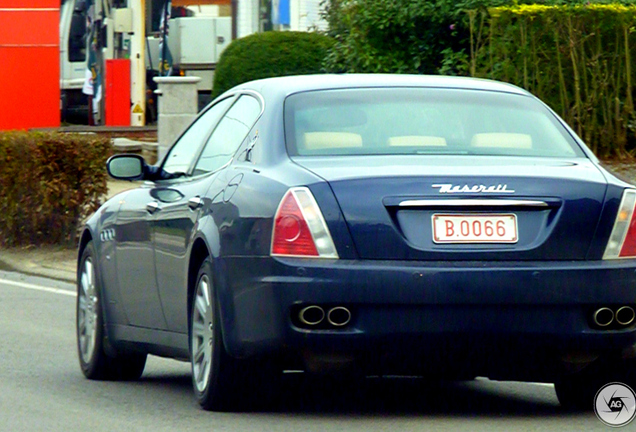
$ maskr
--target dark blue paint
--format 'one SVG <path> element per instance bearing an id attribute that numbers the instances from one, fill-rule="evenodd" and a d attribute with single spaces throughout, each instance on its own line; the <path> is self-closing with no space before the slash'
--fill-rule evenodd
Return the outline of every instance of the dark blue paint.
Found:
<path id="1" fill-rule="evenodd" d="M 110 342 L 119 350 L 136 349 L 160 355 L 188 358 L 188 274 L 194 242 L 202 241 L 213 263 L 225 344 L 231 354 L 242 357 L 282 351 L 298 354 L 306 349 L 319 353 L 370 353 L 367 358 L 406 357 L 411 354 L 432 355 L 443 345 L 449 350 L 487 340 L 493 353 L 502 355 L 512 349 L 511 341 L 537 349 L 528 355 L 529 362 L 549 357 L 557 363 L 563 350 L 615 353 L 636 344 L 636 327 L 615 331 L 594 330 L 587 321 L 591 309 L 600 305 L 636 304 L 636 260 L 601 261 L 623 190 L 629 186 L 604 171 L 587 148 L 581 148 L 588 157 L 569 160 L 455 156 L 288 158 L 284 144 L 283 103 L 288 94 L 322 88 L 413 86 L 451 87 L 528 94 L 516 87 L 489 81 L 434 77 L 342 76 L 277 78 L 244 84 L 230 92 L 255 91 L 264 96 L 264 111 L 227 167 L 206 176 L 159 180 L 110 200 L 87 222 L 86 229 L 96 244 Z M 517 210 L 520 240 L 514 245 L 435 245 L 431 240 L 431 209 L 399 208 L 402 199 L 508 198 L 542 200 L 549 204 L 546 209 Z M 297 186 L 308 186 L 319 205 L 339 253 L 339 260 L 270 258 L 269 254 L 274 214 L 287 189 Z M 288 313 L 298 304 L 346 304 L 355 313 L 351 325 L 342 330 L 314 331 L 295 328 Z M 505 185 L 514 195 L 441 195 L 433 183 Z M 194 196 L 203 198 L 203 207 L 193 211 L 186 203 Z M 116 230 L 116 241 L 100 241 L 100 232 Z M 153 199 L 162 206 L 153 216 L 144 210 Z M 513 378 L 526 378 L 519 368 Z"/>

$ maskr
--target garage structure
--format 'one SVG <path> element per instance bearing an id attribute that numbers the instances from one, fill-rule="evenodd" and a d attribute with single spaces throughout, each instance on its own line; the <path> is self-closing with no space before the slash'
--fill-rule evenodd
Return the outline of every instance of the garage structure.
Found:
<path id="1" fill-rule="evenodd" d="M 56 127 L 60 125 L 59 47 L 59 0 L 21 0 L 17 6 L 15 0 L 0 0 L 0 82 L 0 130 L 11 130 L 44 127 Z"/>
<path id="2" fill-rule="evenodd" d="M 169 0 L 23 0 L 18 7 L 13 0 L 0 0 L 0 56 L 3 66 L 0 70 L 0 95 L 3 105 L 0 109 L 0 130 L 59 127 L 61 110 L 64 114 L 72 103 L 79 104 L 86 111 L 98 111 L 97 124 L 142 126 L 148 121 L 146 104 L 148 95 L 149 72 L 158 67 L 157 55 L 149 57 L 152 47 L 149 41 L 160 37 L 160 22 Z M 232 39 L 267 30 L 307 30 L 326 27 L 320 16 L 320 0 L 171 0 L 170 6 L 185 10 L 190 14 L 231 19 L 230 32 L 222 49 Z M 197 71 L 188 73 L 193 75 L 207 73 L 201 83 L 210 83 L 215 63 L 209 63 Z M 87 94 L 99 103 L 94 106 L 87 101 Z"/>

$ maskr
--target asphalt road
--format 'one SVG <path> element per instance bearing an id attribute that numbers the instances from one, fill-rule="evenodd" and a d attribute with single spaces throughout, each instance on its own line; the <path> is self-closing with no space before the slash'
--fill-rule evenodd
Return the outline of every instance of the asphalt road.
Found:
<path id="1" fill-rule="evenodd" d="M 538 384 L 502 383 L 479 379 L 473 382 L 431 386 L 417 379 L 372 379 L 344 388 L 337 381 L 305 379 L 301 374 L 286 374 L 281 400 L 265 411 L 237 413 L 213 413 L 201 411 L 192 394 L 189 364 L 150 356 L 143 378 L 138 382 L 92 382 L 85 379 L 79 370 L 75 345 L 74 325 L 75 287 L 61 282 L 0 271 L 0 431 L 95 431 L 288 431 L 298 432 L 321 431 L 469 431 L 575 431 L 612 430 L 601 424 L 593 413 L 567 413 L 560 408 L 552 386 Z"/>

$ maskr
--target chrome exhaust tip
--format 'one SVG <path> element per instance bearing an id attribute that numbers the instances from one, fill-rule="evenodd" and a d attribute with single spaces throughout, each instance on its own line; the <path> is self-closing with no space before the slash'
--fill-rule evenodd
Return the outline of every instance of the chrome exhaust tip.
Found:
<path id="1" fill-rule="evenodd" d="M 316 305 L 312 305 L 304 308 L 299 311 L 298 317 L 299 321 L 304 324 L 310 326 L 314 326 L 320 324 L 324 320 L 325 316 L 325 312 L 322 307 Z"/>
<path id="2" fill-rule="evenodd" d="M 340 306 L 330 309 L 327 315 L 327 319 L 330 324 L 336 327 L 340 327 L 344 326 L 350 322 L 351 318 L 351 312 L 347 308 Z"/>
<path id="3" fill-rule="evenodd" d="M 600 327 L 606 327 L 610 325 L 614 320 L 614 312 L 610 309 L 606 307 L 602 307 L 595 311 L 593 315 L 593 319 L 595 324 Z"/>
<path id="4" fill-rule="evenodd" d="M 636 314 L 633 308 L 629 306 L 623 306 L 617 310 L 615 317 L 618 324 L 625 326 L 632 324 L 636 318 Z"/>

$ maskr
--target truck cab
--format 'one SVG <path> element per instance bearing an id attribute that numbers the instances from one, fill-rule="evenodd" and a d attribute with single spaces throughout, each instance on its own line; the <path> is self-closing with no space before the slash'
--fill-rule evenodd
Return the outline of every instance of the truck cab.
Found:
<path id="1" fill-rule="evenodd" d="M 86 123 L 88 116 L 88 98 L 82 91 L 88 71 L 87 65 L 89 29 L 88 22 L 88 10 L 86 0 L 62 0 L 60 11 L 60 67 L 61 113 L 63 122 L 74 121 Z"/>

